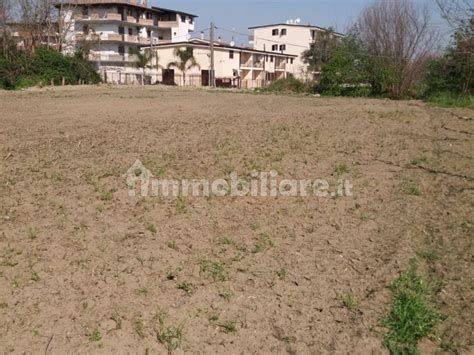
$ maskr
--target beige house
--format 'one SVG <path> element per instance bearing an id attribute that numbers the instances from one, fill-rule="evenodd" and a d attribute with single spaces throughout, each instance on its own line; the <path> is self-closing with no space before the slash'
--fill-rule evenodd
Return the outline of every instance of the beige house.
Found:
<path id="1" fill-rule="evenodd" d="M 287 77 L 294 74 L 294 62 L 296 56 L 286 54 L 263 51 L 216 42 L 214 46 L 214 57 L 216 82 L 217 86 L 226 87 L 253 88 L 262 87 L 275 80 Z M 158 78 L 153 76 L 153 69 L 149 68 L 148 72 L 152 77 L 152 82 L 157 81 L 167 84 L 178 85 L 209 86 L 209 74 L 211 66 L 211 53 L 209 40 L 194 39 L 187 42 L 157 45 L 153 48 L 159 59 L 158 65 L 152 65 L 159 67 Z M 191 68 L 184 73 L 174 66 L 168 64 L 179 60 L 174 52 L 178 49 L 185 49 L 192 48 L 197 65 Z"/>
<path id="2" fill-rule="evenodd" d="M 280 23 L 268 25 L 251 27 L 248 29 L 253 31 L 253 48 L 259 50 L 265 50 L 275 53 L 288 54 L 296 56 L 294 67 L 296 77 L 300 79 L 309 79 L 312 75 L 308 68 L 308 65 L 303 62 L 301 58 L 302 53 L 310 48 L 311 44 L 317 39 L 318 32 L 327 32 L 328 29 L 316 26 L 308 25 L 304 25 L 293 23 Z M 333 35 L 343 39 L 344 35 L 333 31 Z"/>

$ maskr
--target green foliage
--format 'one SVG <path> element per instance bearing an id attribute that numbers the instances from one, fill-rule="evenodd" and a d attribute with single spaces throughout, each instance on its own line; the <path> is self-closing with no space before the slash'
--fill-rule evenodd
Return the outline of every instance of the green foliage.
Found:
<path id="1" fill-rule="evenodd" d="M 430 61 L 426 74 L 427 90 L 424 98 L 429 102 L 439 106 L 446 107 L 458 106 L 465 107 L 473 107 L 473 102 L 472 97 L 474 90 L 474 16 L 467 22 L 455 33 L 453 44 L 448 48 L 443 56 Z"/>
<path id="2" fill-rule="evenodd" d="M 309 68 L 313 71 L 320 71 L 322 66 L 327 63 L 330 59 L 334 50 L 338 47 L 338 37 L 335 36 L 334 31 L 329 30 L 325 31 L 317 32 L 315 40 L 312 44 L 310 49 L 303 52 L 302 57 L 303 62 L 309 64 Z"/>
<path id="3" fill-rule="evenodd" d="M 393 296 L 393 300 L 390 312 L 383 323 L 389 330 L 385 337 L 384 342 L 385 346 L 389 349 L 392 354 L 418 354 L 417 345 L 418 341 L 431 333 L 434 328 L 441 320 L 441 316 L 432 304 L 428 301 L 428 289 L 427 285 L 417 273 L 416 265 L 413 261 L 406 272 L 390 286 Z"/>
<path id="4" fill-rule="evenodd" d="M 367 82 L 364 70 L 364 59 L 361 48 L 355 39 L 351 38 L 344 38 L 341 43 L 332 53 L 330 58 L 322 69 L 322 74 L 320 83 L 317 88 L 319 92 L 324 94 L 338 96 L 342 95 L 346 96 L 358 96 L 356 92 L 366 90 L 364 86 Z"/>
<path id="5" fill-rule="evenodd" d="M 224 263 L 219 261 L 214 261 L 206 259 L 200 259 L 200 273 L 205 275 L 211 278 L 215 281 L 225 281 L 229 279 L 229 274 L 226 268 Z"/>
<path id="6" fill-rule="evenodd" d="M 474 109 L 474 95 L 458 95 L 448 92 L 440 92 L 438 93 L 434 93 L 427 97 L 426 100 L 429 103 L 435 106 L 443 107 L 447 108 L 452 107 L 462 107 Z"/>
<path id="7" fill-rule="evenodd" d="M 288 78 L 274 81 L 267 86 L 263 91 L 265 92 L 288 93 L 298 93 L 296 94 L 305 93 L 312 93 L 313 91 L 311 86 L 302 82 L 302 81 L 296 79 L 292 77 Z"/>
<path id="8" fill-rule="evenodd" d="M 100 78 L 93 67 L 80 53 L 73 56 L 65 56 L 54 50 L 43 47 L 39 48 L 33 53 L 17 49 L 14 44 L 9 44 L 5 51 L 0 51 L 0 88 L 7 89 L 19 89 L 41 84 L 50 85 L 52 81 L 55 85 L 61 85 L 64 77 L 65 84 L 77 84 L 81 81 L 85 83 L 96 83 L 100 82 Z"/>

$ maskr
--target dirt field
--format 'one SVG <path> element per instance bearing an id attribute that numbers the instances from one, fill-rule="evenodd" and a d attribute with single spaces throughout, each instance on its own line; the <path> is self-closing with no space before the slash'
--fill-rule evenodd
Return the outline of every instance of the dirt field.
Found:
<path id="1" fill-rule="evenodd" d="M 0 353 L 104 353 L 129 354 L 162 353 L 179 345 L 176 353 L 262 354 L 273 353 L 324 354 L 385 354 L 382 341 L 385 330 L 380 324 L 391 303 L 388 285 L 403 272 L 414 257 L 426 278 L 439 283 L 433 298 L 445 318 L 432 337 L 421 342 L 421 353 L 448 352 L 473 353 L 473 301 L 474 111 L 432 108 L 420 102 L 394 102 L 381 100 L 272 96 L 172 88 L 131 88 L 82 87 L 0 93 Z M 137 158 L 157 176 L 173 179 L 227 178 L 232 170 L 245 177 L 252 171 L 278 171 L 280 177 L 296 179 L 346 179 L 352 181 L 354 197 L 190 197 L 181 199 L 128 197 L 124 174 Z"/>

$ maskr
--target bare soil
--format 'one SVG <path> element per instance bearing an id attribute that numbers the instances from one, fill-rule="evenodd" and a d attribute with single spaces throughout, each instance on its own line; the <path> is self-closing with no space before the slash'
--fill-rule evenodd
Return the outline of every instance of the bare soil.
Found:
<path id="1" fill-rule="evenodd" d="M 473 353 L 473 303 L 474 111 L 433 108 L 419 102 L 396 102 L 383 100 L 276 96 L 163 87 L 76 87 L 0 93 L 0 353 L 108 353 L 127 354 L 163 353 L 174 345 L 173 331 L 182 329 L 182 340 L 176 353 L 213 353 L 384 354 L 382 320 L 390 305 L 388 285 L 404 271 L 412 258 L 417 258 L 426 278 L 437 285 L 432 298 L 446 318 L 433 335 L 420 344 L 421 353 L 448 352 Z M 282 177 L 300 179 L 352 180 L 354 197 L 328 198 L 304 197 L 252 198 L 219 197 L 174 199 L 128 196 L 123 173 L 139 158 L 156 175 L 172 179 L 226 178 L 232 170 L 246 177 L 252 170 L 265 171 L 275 169 Z M 264 248 L 254 248 L 265 238 Z"/>

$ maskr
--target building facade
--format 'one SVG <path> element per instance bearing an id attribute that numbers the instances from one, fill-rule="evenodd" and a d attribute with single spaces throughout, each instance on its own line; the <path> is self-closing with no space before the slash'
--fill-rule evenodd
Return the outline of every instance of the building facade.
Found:
<path id="1" fill-rule="evenodd" d="M 68 0 L 57 6 L 60 12 L 61 23 L 67 32 L 65 36 L 67 44 L 63 46 L 63 51 L 67 53 L 73 52 L 81 49 L 88 53 L 90 60 L 95 63 L 102 77 L 105 71 L 116 71 L 133 75 L 141 72 L 135 65 L 138 51 L 144 46 L 152 47 L 158 44 L 187 41 L 194 30 L 196 15 L 168 9 L 155 7 L 147 7 L 147 0 L 117 0 L 113 1 L 101 0 Z"/>
<path id="2" fill-rule="evenodd" d="M 296 57 L 291 55 L 254 50 L 253 48 L 238 47 L 234 45 L 215 42 L 214 47 L 214 67 L 217 87 L 256 88 L 263 87 L 274 80 L 281 79 L 294 74 L 293 68 Z M 202 39 L 193 39 L 187 42 L 159 44 L 153 48 L 154 56 L 158 61 L 145 70 L 149 82 L 156 82 L 170 85 L 209 86 L 211 63 L 211 55 L 210 42 Z M 184 73 L 175 65 L 170 64 L 181 61 L 176 54 L 176 50 L 185 50 L 191 47 L 196 65 L 190 66 L 191 60 L 187 64 L 188 69 Z M 117 83 L 122 79 L 112 72 L 106 72 L 108 82 Z"/>
<path id="3" fill-rule="evenodd" d="M 314 73 L 311 72 L 307 64 L 302 61 L 302 53 L 311 48 L 311 44 L 317 39 L 318 33 L 323 32 L 328 32 L 329 30 L 318 26 L 304 25 L 293 23 L 279 23 L 269 25 L 250 27 L 249 30 L 253 31 L 253 48 L 259 50 L 264 50 L 276 53 L 295 55 L 296 57 L 294 67 L 296 77 L 303 80 L 312 78 Z M 343 38 L 345 35 L 335 32 L 330 33 L 338 38 Z"/>

